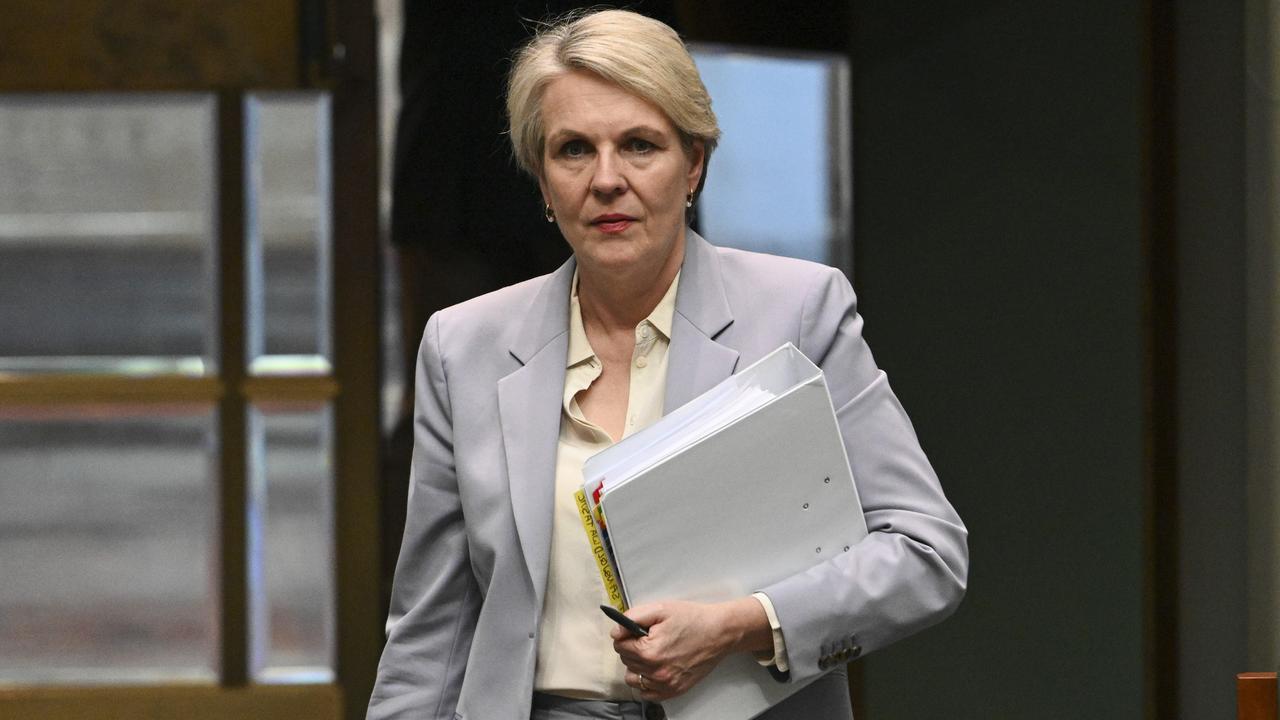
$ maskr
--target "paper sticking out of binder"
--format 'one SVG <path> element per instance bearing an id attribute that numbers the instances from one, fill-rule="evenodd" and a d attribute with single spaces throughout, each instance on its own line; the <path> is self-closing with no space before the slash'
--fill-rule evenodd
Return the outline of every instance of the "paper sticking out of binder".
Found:
<path id="1" fill-rule="evenodd" d="M 745 596 L 848 550 L 866 535 L 866 527 L 833 407 L 821 370 L 789 342 L 653 424 L 590 458 L 584 466 L 584 486 L 578 495 L 579 509 L 612 603 L 619 608 L 670 598 L 712 603 Z M 748 720 L 802 688 L 803 684 L 778 682 L 749 656 L 735 655 L 726 659 L 692 691 L 663 703 L 671 720 Z"/>

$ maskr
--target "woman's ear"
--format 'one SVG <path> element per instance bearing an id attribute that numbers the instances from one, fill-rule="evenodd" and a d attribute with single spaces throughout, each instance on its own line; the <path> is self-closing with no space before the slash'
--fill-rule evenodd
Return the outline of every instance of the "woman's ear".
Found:
<path id="1" fill-rule="evenodd" d="M 690 145 L 686 154 L 690 162 L 689 170 L 687 179 L 689 191 L 693 194 L 699 188 L 705 168 L 706 164 L 705 144 L 700 140 L 694 140 Z"/>

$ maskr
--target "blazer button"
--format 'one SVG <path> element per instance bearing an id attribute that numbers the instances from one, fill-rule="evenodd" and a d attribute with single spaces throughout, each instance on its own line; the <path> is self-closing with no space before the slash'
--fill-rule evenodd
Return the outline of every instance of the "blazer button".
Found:
<path id="1" fill-rule="evenodd" d="M 855 659 L 859 657 L 862 652 L 862 648 L 858 645 L 854 645 L 850 651 L 850 659 Z"/>

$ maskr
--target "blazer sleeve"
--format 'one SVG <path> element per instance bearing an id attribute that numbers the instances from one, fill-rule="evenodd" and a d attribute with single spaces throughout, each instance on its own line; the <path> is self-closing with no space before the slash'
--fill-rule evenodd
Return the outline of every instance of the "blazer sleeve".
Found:
<path id="1" fill-rule="evenodd" d="M 855 294 L 843 274 L 831 268 L 807 296 L 801 320 L 801 350 L 824 370 L 862 504 L 869 535 L 847 552 L 762 589 L 772 602 L 785 639 L 791 682 L 802 682 L 866 653 L 883 647 L 944 619 L 954 611 L 966 590 L 968 562 L 967 531 L 942 491 L 938 478 L 920 446 L 909 418 L 890 388 L 885 373 L 878 369 L 862 336 L 863 320 L 856 310 Z"/>
<path id="2" fill-rule="evenodd" d="M 451 409 L 440 339 L 440 316 L 436 313 L 427 323 L 418 357 L 415 392 L 414 443 L 405 533 L 395 573 L 387 628 L 388 638 L 379 666 L 367 716 L 368 720 L 397 720 L 402 718 L 452 720 L 480 607 L 480 593 L 470 568 L 467 536 L 454 461 Z"/>

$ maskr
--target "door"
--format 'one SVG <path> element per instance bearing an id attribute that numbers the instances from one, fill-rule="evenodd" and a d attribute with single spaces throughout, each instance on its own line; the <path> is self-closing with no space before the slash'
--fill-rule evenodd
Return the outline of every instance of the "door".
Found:
<path id="1" fill-rule="evenodd" d="M 380 646 L 382 611 L 378 602 L 378 299 L 376 71 L 372 4 L 347 0 L 9 0 L 0 33 L 0 374 L 0 716 L 31 718 L 362 718 Z"/>

